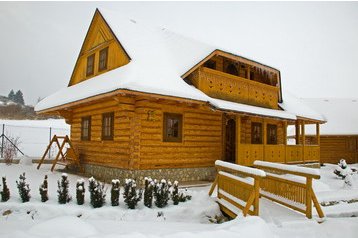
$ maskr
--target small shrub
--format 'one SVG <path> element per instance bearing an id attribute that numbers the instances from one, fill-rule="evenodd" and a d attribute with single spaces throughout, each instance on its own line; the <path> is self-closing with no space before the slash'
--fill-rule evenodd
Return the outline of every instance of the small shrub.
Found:
<path id="1" fill-rule="evenodd" d="M 65 173 L 64 172 L 61 176 L 61 180 L 58 181 L 58 191 L 57 189 L 58 195 L 58 202 L 61 204 L 65 204 L 71 201 L 72 198 L 71 197 L 69 193 L 69 186 L 68 175 Z"/>
<path id="2" fill-rule="evenodd" d="M 170 180 L 168 183 L 166 180 L 162 179 L 161 181 L 155 184 L 154 191 L 155 204 L 158 208 L 162 208 L 166 206 L 167 206 L 168 202 L 170 198 L 170 190 L 171 184 Z"/>
<path id="3" fill-rule="evenodd" d="M 113 181 L 112 179 L 111 196 L 111 205 L 114 206 L 119 206 L 120 186 L 119 188 L 120 184 L 120 181 L 118 179 L 114 179 Z"/>
<path id="4" fill-rule="evenodd" d="M 17 137 L 7 136 L 8 140 L 5 139 L 4 141 L 4 145 L 3 152 L 4 161 L 7 165 L 11 165 L 13 162 L 14 157 L 17 155 L 17 151 L 16 147 L 19 147 L 20 143 L 19 141 L 19 137 Z"/>
<path id="5" fill-rule="evenodd" d="M 2 177 L 2 184 L 3 188 L 1 192 L 0 191 L 1 197 L 1 201 L 4 202 L 8 201 L 10 197 L 10 191 L 7 185 L 6 181 L 6 177 Z"/>
<path id="6" fill-rule="evenodd" d="M 341 159 L 339 163 L 338 164 L 337 168 L 334 170 L 334 174 L 335 174 L 342 179 L 346 179 L 344 178 L 348 175 L 354 175 L 352 174 L 357 173 L 357 170 L 349 167 L 344 159 Z"/>
<path id="7" fill-rule="evenodd" d="M 126 179 L 124 187 L 124 194 L 123 192 L 124 201 L 129 209 L 135 209 L 136 206 L 139 201 L 141 200 L 142 196 L 142 192 L 140 189 L 138 193 L 136 189 L 136 183 L 134 180 L 130 179 Z"/>
<path id="8" fill-rule="evenodd" d="M 187 200 L 191 200 L 191 196 L 179 191 L 178 181 L 175 181 L 173 185 L 173 188 L 171 196 L 173 201 L 174 206 L 179 204 L 179 202 L 186 202 Z"/>
<path id="9" fill-rule="evenodd" d="M 150 178 L 145 177 L 145 181 L 144 196 L 144 205 L 149 208 L 153 207 L 152 206 L 153 196 L 154 185 L 155 185 L 153 180 Z"/>
<path id="10" fill-rule="evenodd" d="M 21 199 L 23 203 L 29 201 L 31 197 L 30 195 L 30 191 L 29 184 L 26 183 L 26 179 L 25 174 L 24 172 L 23 174 L 19 176 L 19 181 L 16 181 L 18 190 L 19 190 L 19 194 Z"/>
<path id="11" fill-rule="evenodd" d="M 84 180 L 81 178 L 82 179 L 78 179 L 76 185 L 76 197 L 77 203 L 78 205 L 82 205 L 84 204 L 85 192 Z"/>
<path id="12" fill-rule="evenodd" d="M 89 183 L 90 201 L 91 205 L 95 208 L 97 208 L 102 207 L 105 203 L 105 198 L 104 185 L 92 177 L 89 179 Z"/>
<path id="13" fill-rule="evenodd" d="M 45 202 L 49 199 L 48 196 L 48 183 L 47 179 L 48 179 L 47 175 L 45 175 L 43 183 L 40 185 L 39 190 L 41 198 L 42 203 L 43 202 Z"/>

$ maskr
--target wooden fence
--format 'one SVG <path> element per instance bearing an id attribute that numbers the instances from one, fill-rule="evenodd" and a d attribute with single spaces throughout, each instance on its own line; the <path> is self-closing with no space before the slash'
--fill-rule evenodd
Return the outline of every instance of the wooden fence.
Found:
<path id="1" fill-rule="evenodd" d="M 234 219 L 241 211 L 245 217 L 247 214 L 254 215 L 259 215 L 259 200 L 260 180 L 265 176 L 265 172 L 261 170 L 238 165 L 217 160 L 215 166 L 217 171 L 217 175 L 208 195 L 211 195 L 217 185 L 217 201 L 222 211 L 223 211 Z"/>
<path id="2" fill-rule="evenodd" d="M 325 217 L 312 187 L 312 180 L 321 178 L 315 169 L 301 167 L 297 166 L 280 164 L 260 161 L 255 161 L 254 166 L 265 171 L 267 175 L 261 179 L 260 186 L 260 195 L 297 211 L 304 213 L 308 218 L 312 218 L 312 201 L 320 218 Z"/>

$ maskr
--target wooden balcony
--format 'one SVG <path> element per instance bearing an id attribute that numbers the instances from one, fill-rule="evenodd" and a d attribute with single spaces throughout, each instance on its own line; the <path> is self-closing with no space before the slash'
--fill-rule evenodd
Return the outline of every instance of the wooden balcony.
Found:
<path id="1" fill-rule="evenodd" d="M 211 97 L 225 100 L 273 109 L 278 109 L 278 104 L 279 88 L 277 87 L 258 82 L 219 71 L 204 67 L 202 67 L 193 73 L 192 80 L 193 84 L 199 89 Z"/>
<path id="2" fill-rule="evenodd" d="M 244 144 L 239 144 L 238 146 L 237 163 L 241 165 L 252 166 L 255 160 L 261 160 L 269 162 L 286 163 L 297 163 L 320 162 L 320 147 L 317 145 L 282 145 Z"/>

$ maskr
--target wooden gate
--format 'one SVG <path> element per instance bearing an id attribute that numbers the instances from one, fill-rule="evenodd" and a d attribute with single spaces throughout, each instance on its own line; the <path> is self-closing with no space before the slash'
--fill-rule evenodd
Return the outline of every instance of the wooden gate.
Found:
<path id="1" fill-rule="evenodd" d="M 261 178 L 265 177 L 265 172 L 261 170 L 238 165 L 218 160 L 215 163 L 217 175 L 208 195 L 211 195 L 217 185 L 217 201 L 222 211 L 223 211 L 234 219 L 241 211 L 245 217 L 247 214 L 254 215 L 259 215 L 259 191 Z"/>
<path id="2" fill-rule="evenodd" d="M 305 214 L 307 218 L 312 218 L 312 201 L 320 218 L 325 217 L 312 187 L 312 179 L 320 179 L 320 175 L 315 169 L 290 165 L 280 164 L 261 161 L 255 161 L 254 166 L 265 171 L 267 176 L 261 180 L 260 187 L 260 195 L 273 201 Z"/>

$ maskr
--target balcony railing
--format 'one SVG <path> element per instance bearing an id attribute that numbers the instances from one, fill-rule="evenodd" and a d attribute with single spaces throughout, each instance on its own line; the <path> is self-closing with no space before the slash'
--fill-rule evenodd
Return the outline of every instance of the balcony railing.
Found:
<path id="1" fill-rule="evenodd" d="M 299 145 L 282 145 L 244 144 L 238 144 L 238 163 L 242 165 L 251 166 L 255 160 L 261 160 L 269 162 L 286 163 L 296 163 L 319 162 L 320 160 L 320 147 L 317 145 L 305 145 L 307 146 Z"/>
<path id="2" fill-rule="evenodd" d="M 279 91 L 278 87 L 273 86 L 229 74 L 219 71 L 204 67 L 203 67 L 193 74 L 192 81 L 196 87 L 208 95 L 215 98 L 262 107 L 278 109 L 278 95 Z"/>

